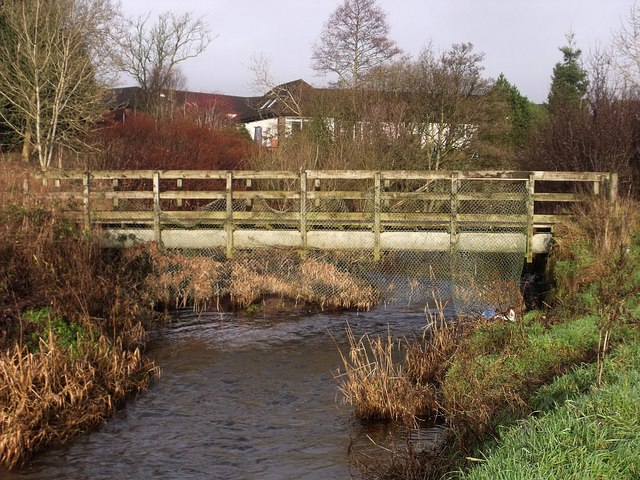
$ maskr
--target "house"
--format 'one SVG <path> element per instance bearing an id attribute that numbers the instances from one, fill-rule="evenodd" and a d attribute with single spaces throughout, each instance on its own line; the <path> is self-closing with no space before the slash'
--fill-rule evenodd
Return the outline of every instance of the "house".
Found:
<path id="1" fill-rule="evenodd" d="M 402 112 L 410 109 L 401 96 L 384 92 L 359 92 L 367 120 L 350 121 L 346 120 L 354 92 L 337 89 L 316 88 L 301 79 L 275 86 L 262 96 L 247 97 L 176 90 L 161 94 L 155 104 L 159 111 L 173 112 L 178 111 L 193 118 L 196 122 L 217 127 L 225 124 L 234 123 L 244 125 L 252 140 L 263 146 L 273 148 L 277 147 L 278 141 L 301 129 L 315 118 L 321 118 L 332 135 L 346 135 L 353 138 L 363 138 L 383 135 L 393 141 L 402 135 L 414 137 L 424 147 L 428 146 L 436 151 L 461 148 L 469 141 L 476 129 L 471 125 L 454 126 L 440 123 L 427 123 L 411 121 Z M 126 121 L 127 115 L 138 110 L 142 102 L 142 91 L 138 86 L 113 89 L 108 105 L 116 121 Z"/>

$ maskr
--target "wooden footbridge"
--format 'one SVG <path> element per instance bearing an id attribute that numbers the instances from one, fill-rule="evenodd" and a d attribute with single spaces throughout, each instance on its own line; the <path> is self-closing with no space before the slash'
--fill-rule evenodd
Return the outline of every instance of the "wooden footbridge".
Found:
<path id="1" fill-rule="evenodd" d="M 555 225 L 568 211 L 568 207 L 592 195 L 603 195 L 614 203 L 617 195 L 617 174 L 592 172 L 440 171 L 151 171 L 136 171 L 49 171 L 40 175 L 50 196 L 65 214 L 90 228 L 101 228 L 105 234 L 105 245 L 126 246 L 138 241 L 155 241 L 167 248 L 198 249 L 222 248 L 229 258 L 238 250 L 265 247 L 284 247 L 296 249 L 367 250 L 377 260 L 385 250 L 523 252 L 530 262 L 534 254 L 548 251 Z"/>

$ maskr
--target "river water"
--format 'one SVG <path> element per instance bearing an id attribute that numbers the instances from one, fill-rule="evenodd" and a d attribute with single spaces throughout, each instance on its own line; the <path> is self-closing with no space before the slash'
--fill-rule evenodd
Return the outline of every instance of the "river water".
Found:
<path id="1" fill-rule="evenodd" d="M 339 350 L 346 351 L 346 324 L 350 325 L 357 336 L 365 333 L 400 336 L 420 335 L 426 323 L 425 313 L 419 305 L 380 306 L 371 312 L 329 314 L 323 313 L 241 314 L 206 312 L 199 315 L 185 311 L 151 343 L 149 353 L 162 368 L 162 377 L 151 389 L 136 398 L 99 430 L 81 436 L 68 445 L 50 450 L 38 456 L 23 470 L 11 473 L 0 470 L 0 478 L 70 480 L 93 479 L 347 479 L 357 472 L 351 451 L 363 452 L 373 458 L 384 455 L 384 450 L 372 442 L 383 444 L 390 438 L 401 436 L 387 425 L 363 425 L 352 417 L 350 407 L 342 405 L 334 374 L 341 365 Z M 421 429 L 419 441 L 430 442 L 443 433 L 440 428 Z"/>

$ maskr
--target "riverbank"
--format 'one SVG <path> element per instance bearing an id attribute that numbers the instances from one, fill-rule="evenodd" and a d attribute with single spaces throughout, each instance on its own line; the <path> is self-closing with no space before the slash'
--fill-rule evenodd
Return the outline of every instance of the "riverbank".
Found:
<path id="1" fill-rule="evenodd" d="M 622 362 L 632 366 L 640 340 L 640 218 L 637 204 L 624 201 L 615 207 L 595 201 L 576 213 L 575 219 L 560 226 L 549 262 L 552 290 L 547 298 L 548 309 L 515 316 L 515 322 L 504 318 L 459 320 L 454 326 L 437 321 L 421 341 L 385 341 L 379 346 L 380 339 L 353 339 L 349 355 L 345 355 L 345 374 L 339 378 L 341 390 L 355 393 L 346 397 L 363 418 L 400 418 L 411 421 L 421 418 L 443 418 L 449 428 L 450 440 L 439 451 L 422 452 L 412 447 L 398 453 L 375 473 L 384 478 L 468 478 L 519 478 L 534 457 L 545 469 L 561 465 L 552 478 L 571 478 L 584 475 L 585 468 L 593 462 L 595 478 L 599 478 L 595 459 L 612 457 L 619 473 L 615 478 L 637 478 L 638 461 L 623 458 L 626 447 L 619 449 L 610 441 L 619 437 L 640 452 L 639 437 L 627 435 L 626 427 L 639 428 L 640 421 L 628 399 L 633 398 L 634 388 L 625 382 L 637 375 L 634 366 L 623 379 L 611 375 L 618 370 L 612 363 Z M 551 433 L 535 422 L 548 416 L 549 426 L 559 422 L 559 415 L 570 430 L 593 438 L 566 448 L 543 439 Z M 567 395 L 558 397 L 556 392 L 576 383 L 572 378 L 577 367 L 593 373 L 590 377 L 582 373 L 580 388 L 576 387 L 568 404 Z M 538 451 L 529 455 L 518 450 L 516 437 L 537 442 Z M 571 454 L 571 448 L 590 450 L 590 455 L 567 465 L 563 458 Z M 364 351 L 388 352 L 372 362 L 362 357 Z M 580 430 L 590 407 L 593 430 Z M 385 395 L 355 395 L 368 388 L 384 391 Z M 629 417 L 627 425 L 617 426 L 621 414 Z M 367 362 L 369 367 L 363 375 L 355 375 Z M 594 418 L 593 403 L 603 406 Z M 491 473 L 477 477 L 476 468 Z M 531 433 L 537 429 L 541 430 L 537 437 Z"/>
<path id="2" fill-rule="evenodd" d="M 640 216 L 637 203 L 623 202 L 615 209 L 596 204 L 577 212 L 576 220 L 565 225 L 558 232 L 558 243 L 551 264 L 555 285 L 553 302 L 555 315 L 567 319 L 583 318 L 592 324 L 581 340 L 587 335 L 596 340 L 590 362 L 579 362 L 567 372 L 535 390 L 526 399 L 526 409 L 517 418 L 526 418 L 514 423 L 514 418 L 496 419 L 490 438 L 472 453 L 466 468 L 448 478 L 475 479 L 599 478 L 636 479 L 640 473 L 640 408 L 638 404 L 640 372 Z"/>
<path id="3" fill-rule="evenodd" d="M 536 414 L 513 426 L 499 429 L 499 437 L 480 450 L 471 462 L 475 465 L 468 470 L 449 477 L 470 480 L 497 479 L 584 478 L 637 479 L 640 471 L 640 384 L 640 343 L 635 341 L 615 349 L 605 363 L 603 384 L 596 388 L 597 378 L 596 364 L 582 365 L 539 390 L 529 402 Z"/>
<path id="4" fill-rule="evenodd" d="M 154 243 L 121 250 L 103 249 L 93 236 L 58 213 L 59 204 L 42 204 L 36 194 L 26 199 L 22 194 L 22 178 L 30 173 L 17 165 L 0 164 L 0 287 L 0 463 L 10 469 L 21 466 L 36 452 L 68 441 L 83 432 L 99 426 L 131 397 L 144 390 L 160 375 L 159 369 L 144 353 L 149 333 L 163 321 L 162 311 L 185 306 L 203 309 L 223 306 L 253 314 L 274 308 L 367 309 L 375 302 L 375 290 L 367 284 L 329 264 L 312 259 L 303 259 L 291 252 L 282 252 L 260 262 L 239 258 L 226 262 L 200 256 L 160 250 Z"/>
<path id="5" fill-rule="evenodd" d="M 64 443 L 82 432 L 100 425 L 131 396 L 147 388 L 159 374 L 158 367 L 143 354 L 147 328 L 153 324 L 153 312 L 140 304 L 136 279 L 122 260 L 103 251 L 83 232 L 57 215 L 55 205 L 27 204 L 21 197 L 20 176 L 10 171 L 1 171 L 0 177 L 3 181 L 0 206 L 0 463 L 9 468 L 20 466 L 34 453 L 53 445 Z"/>

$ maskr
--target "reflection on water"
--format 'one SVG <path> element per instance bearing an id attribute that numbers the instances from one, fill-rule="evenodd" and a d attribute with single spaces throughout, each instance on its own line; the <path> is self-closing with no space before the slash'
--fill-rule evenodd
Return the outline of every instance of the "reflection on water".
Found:
<path id="1" fill-rule="evenodd" d="M 137 398 L 100 430 L 80 437 L 70 445 L 52 450 L 35 458 L 28 468 L 12 474 L 0 471 L 2 478 L 15 479 L 185 479 L 219 478 L 224 479 L 350 479 L 349 448 L 354 446 L 375 456 L 383 452 L 368 439 L 383 443 L 388 435 L 388 428 L 364 427 L 352 419 L 349 408 L 340 405 L 333 373 L 341 366 L 338 348 L 346 345 L 345 326 L 348 321 L 355 334 L 391 332 L 399 336 L 420 335 L 425 322 L 423 310 L 395 306 L 364 313 L 285 315 L 270 318 L 213 312 L 198 316 L 186 311 L 153 342 L 150 353 L 162 368 L 162 378 L 150 390 Z M 422 430 L 422 442 L 439 433 L 438 428 Z"/>

